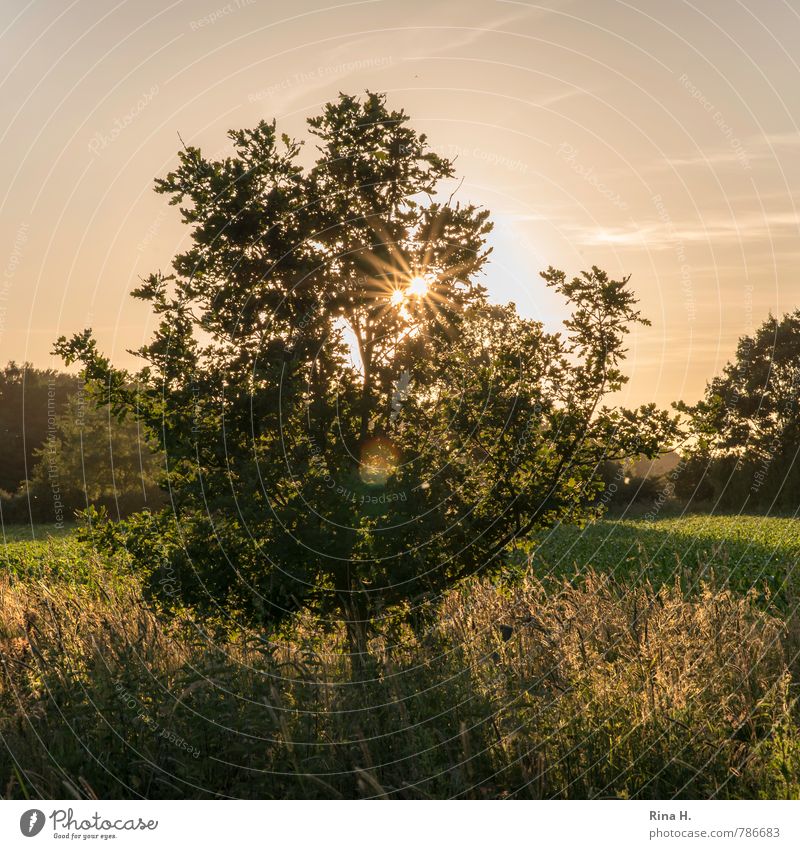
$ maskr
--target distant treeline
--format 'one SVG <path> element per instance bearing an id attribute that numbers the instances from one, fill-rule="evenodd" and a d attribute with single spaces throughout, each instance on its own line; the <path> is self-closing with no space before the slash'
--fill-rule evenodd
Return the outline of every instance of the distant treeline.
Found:
<path id="1" fill-rule="evenodd" d="M 800 310 L 777 319 L 770 316 L 753 336 L 740 339 L 735 358 L 707 386 L 704 398 L 695 405 L 675 404 L 686 420 L 686 439 L 679 451 L 668 451 L 655 460 L 640 459 L 606 463 L 601 471 L 605 487 L 598 500 L 611 512 L 655 516 L 666 510 L 721 510 L 729 512 L 796 512 L 800 501 Z M 10 362 L 0 373 L 0 506 L 4 523 L 71 521 L 75 512 L 90 505 L 106 507 L 112 517 L 126 515 L 146 507 L 160 507 L 166 499 L 157 482 L 163 463 L 134 420 L 117 421 L 76 376 Z"/>
<path id="2" fill-rule="evenodd" d="M 792 462 L 793 458 L 778 458 L 769 462 L 730 454 L 718 457 L 695 456 L 688 450 L 683 458 L 678 452 L 668 452 L 655 461 L 640 459 L 626 463 L 610 462 L 603 468 L 604 492 L 600 499 L 615 516 L 623 512 L 633 517 L 649 516 L 653 518 L 664 511 L 672 513 L 686 509 L 693 511 L 781 513 L 796 511 L 800 505 L 800 473 Z"/>
<path id="3" fill-rule="evenodd" d="M 97 406 L 97 398 L 88 393 L 79 377 L 51 370 L 37 369 L 30 365 L 11 362 L 0 373 L 0 509 L 4 523 L 46 522 L 59 524 L 75 520 L 75 512 L 90 505 L 106 507 L 112 517 L 126 515 L 148 506 L 160 506 L 165 500 L 156 482 L 159 466 L 158 458 L 141 434 L 135 421 L 118 421 L 110 416 L 108 408 Z"/>

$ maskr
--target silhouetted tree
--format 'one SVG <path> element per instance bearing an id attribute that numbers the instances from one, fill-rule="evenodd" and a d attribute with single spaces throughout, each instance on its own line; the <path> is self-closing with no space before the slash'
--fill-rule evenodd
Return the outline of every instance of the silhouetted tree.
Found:
<path id="1" fill-rule="evenodd" d="M 11 362 L 0 372 L 0 489 L 12 494 L 32 472 L 34 465 L 34 454 L 44 443 L 52 429 L 54 417 L 62 411 L 67 401 L 67 397 L 81 385 L 78 377 L 50 370 L 35 369 L 29 362 L 22 365 Z"/>
<path id="2" fill-rule="evenodd" d="M 301 166 L 301 143 L 279 135 L 273 122 L 230 133 L 234 152 L 223 159 L 208 159 L 195 147 L 181 151 L 179 168 L 157 182 L 191 228 L 192 244 L 173 261 L 174 274 L 149 276 L 133 294 L 149 302 L 160 323 L 152 342 L 138 352 L 149 364 L 134 380 L 100 354 L 89 331 L 59 342 L 57 350 L 69 362 L 81 360 L 87 378 L 103 386 L 114 413 L 135 415 L 158 439 L 167 457 L 172 512 L 96 531 L 109 546 L 124 545 L 152 572 L 155 587 L 169 574 L 170 595 L 236 619 L 277 621 L 306 606 L 326 621 L 345 621 L 354 657 L 364 655 L 368 630 L 384 612 L 407 611 L 467 575 L 489 573 L 515 539 L 558 520 L 582 522 L 593 514 L 602 459 L 655 453 L 675 429 L 670 419 L 651 405 L 635 411 L 605 407 L 603 399 L 627 381 L 620 368 L 629 326 L 643 322 L 626 279 L 613 280 L 596 268 L 572 279 L 551 268 L 542 276 L 574 307 L 564 335 L 546 333 L 540 323 L 520 318 L 513 305 L 491 306 L 477 277 L 487 258 L 488 211 L 446 197 L 453 164 L 434 153 L 403 112 L 387 109 L 383 95 L 369 94 L 364 100 L 342 95 L 308 123 L 318 145 L 315 164 Z"/>
<path id="3" fill-rule="evenodd" d="M 157 481 L 162 462 L 144 437 L 136 420 L 131 418 L 120 421 L 110 416 L 107 408 L 96 405 L 96 401 L 82 389 L 68 397 L 65 407 L 56 417 L 54 429 L 43 446 L 34 452 L 35 464 L 26 492 L 21 493 L 29 503 L 34 519 L 49 522 L 73 519 L 76 512 L 91 506 L 104 507 L 113 515 L 119 517 L 147 507 L 162 507 L 166 501 Z"/>
<path id="4" fill-rule="evenodd" d="M 704 398 L 695 405 L 680 403 L 675 406 L 690 418 L 694 446 L 687 452 L 688 464 L 681 492 L 687 494 L 694 489 L 722 505 L 741 509 L 748 506 L 796 506 L 800 491 L 800 475 L 796 467 L 800 445 L 800 309 L 779 319 L 770 316 L 752 336 L 744 336 L 739 341 L 735 358 L 707 386 Z"/>

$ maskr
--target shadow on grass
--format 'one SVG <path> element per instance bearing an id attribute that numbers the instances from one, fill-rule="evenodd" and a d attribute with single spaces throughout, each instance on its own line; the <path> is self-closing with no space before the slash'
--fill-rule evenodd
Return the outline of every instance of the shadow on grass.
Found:
<path id="1" fill-rule="evenodd" d="M 646 579 L 657 585 L 671 583 L 678 579 L 687 592 L 712 576 L 717 584 L 743 592 L 756 589 L 762 602 L 772 602 L 782 609 L 797 604 L 800 593 L 800 520 L 774 517 L 694 515 L 654 520 L 604 520 L 583 528 L 559 526 L 541 534 L 512 554 L 515 563 L 532 565 L 538 577 L 544 579 L 580 576 L 589 569 L 595 569 L 622 581 L 635 582 Z"/>
<path id="2" fill-rule="evenodd" d="M 200 620 L 160 616 L 145 604 L 134 576 L 124 579 L 97 560 L 93 579 L 81 582 L 0 577 L 0 794 L 7 797 L 150 798 L 617 798 L 796 797 L 800 792 L 800 730 L 791 658 L 796 657 L 797 633 L 749 596 L 706 582 L 688 594 L 677 584 L 626 583 L 592 571 L 573 581 L 540 580 L 530 574 L 514 586 L 498 588 L 486 582 L 468 582 L 441 602 L 434 631 L 373 640 L 373 679 L 352 682 L 342 633 L 321 636 L 310 621 L 298 620 L 289 637 L 209 640 Z"/>

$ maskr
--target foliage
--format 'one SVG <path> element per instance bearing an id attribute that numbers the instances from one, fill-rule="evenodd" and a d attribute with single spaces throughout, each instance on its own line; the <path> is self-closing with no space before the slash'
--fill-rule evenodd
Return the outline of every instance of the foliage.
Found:
<path id="1" fill-rule="evenodd" d="M 45 443 L 33 451 L 30 478 L 12 496 L 3 496 L 2 515 L 5 524 L 54 522 L 59 525 L 75 521 L 75 514 L 90 506 L 105 508 L 117 518 L 147 507 L 160 507 L 166 501 L 157 481 L 163 460 L 153 450 L 135 420 L 118 421 L 110 416 L 107 409 L 99 408 L 89 392 L 82 388 L 67 396 L 58 413 L 51 413 Z"/>
<path id="2" fill-rule="evenodd" d="M 600 502 L 615 512 L 631 509 L 633 505 L 650 505 L 657 500 L 670 480 L 657 470 L 656 461 L 652 461 L 652 467 L 649 461 L 605 461 L 600 468 L 604 488 L 600 494 Z"/>
<path id="3" fill-rule="evenodd" d="M 86 570 L 79 581 L 62 570 L 50 571 L 48 553 L 30 542 L 30 566 L 0 580 L 0 793 L 6 797 L 148 798 L 449 798 L 796 798 L 800 792 L 800 719 L 796 702 L 799 677 L 796 617 L 784 624 L 751 593 L 739 593 L 710 578 L 688 591 L 675 582 L 625 581 L 588 570 L 579 580 L 542 583 L 530 572 L 510 591 L 473 579 L 443 597 L 433 631 L 416 635 L 404 629 L 370 643 L 382 673 L 374 679 L 352 682 L 346 659 L 347 642 L 341 626 L 323 638 L 305 613 L 298 616 L 291 637 L 231 635 L 227 642 L 210 641 L 204 624 L 185 611 L 178 617 L 158 614 L 142 597 L 140 577 L 83 549 Z M 50 543 L 65 550 L 83 544 L 61 539 Z"/>
<path id="4" fill-rule="evenodd" d="M 133 294 L 149 303 L 160 323 L 152 342 L 138 351 L 148 365 L 133 379 L 100 354 L 90 331 L 59 341 L 57 351 L 69 363 L 80 360 L 87 379 L 102 387 L 113 414 L 134 417 L 158 440 L 169 465 L 166 479 L 175 513 L 97 532 L 108 544 L 143 552 L 142 567 L 155 575 L 166 558 L 185 602 L 224 612 L 239 623 L 279 621 L 306 607 L 326 623 L 346 619 L 354 655 L 364 652 L 367 625 L 438 594 L 468 574 L 489 574 L 510 542 L 558 519 L 580 522 L 593 514 L 602 459 L 655 453 L 674 432 L 674 423 L 651 405 L 636 411 L 605 407 L 604 399 L 623 385 L 624 338 L 633 324 L 644 323 L 626 279 L 614 280 L 596 267 L 572 279 L 552 268 L 542 275 L 574 308 L 563 335 L 547 333 L 539 323 L 519 317 L 513 305 L 491 306 L 477 277 L 487 259 L 488 211 L 444 199 L 453 164 L 434 153 L 403 112 L 387 109 L 384 96 L 369 94 L 362 100 L 343 94 L 308 123 L 319 153 L 311 168 L 300 165 L 301 143 L 278 135 L 274 122 L 230 133 L 233 155 L 212 160 L 192 146 L 181 151 L 179 168 L 155 182 L 191 227 L 191 246 L 173 260 L 173 275 L 152 274 Z"/>
<path id="5" fill-rule="evenodd" d="M 3 545 L 0 559 L 3 575 L 13 584 L 38 581 L 58 592 L 71 585 L 97 588 L 98 580 L 128 582 L 127 558 L 110 558 L 106 556 L 101 561 L 91 549 L 80 542 L 73 531 L 56 530 L 43 533 L 41 526 L 35 526 L 36 539 L 10 539 Z"/>
<path id="6" fill-rule="evenodd" d="M 36 369 L 29 363 L 19 365 L 10 361 L 0 373 L 0 489 L 12 494 L 31 475 L 35 461 L 35 452 L 44 445 L 48 437 L 49 428 L 48 419 L 62 411 L 69 394 L 78 388 L 80 380 L 76 377 L 50 370 Z"/>
<path id="7" fill-rule="evenodd" d="M 739 509 L 796 507 L 800 473 L 797 469 L 797 454 L 800 443 L 800 309 L 779 319 L 770 315 L 754 334 L 740 339 L 734 361 L 728 363 L 721 374 L 707 385 L 705 397 L 693 406 L 681 403 L 675 406 L 689 417 L 693 442 L 688 456 L 693 461 L 681 490 L 697 499 L 709 498 L 722 507 Z"/>
<path id="8" fill-rule="evenodd" d="M 107 409 L 98 406 L 90 393 L 80 390 L 68 397 L 64 410 L 56 417 L 56 426 L 52 438 L 35 453 L 36 464 L 28 487 L 32 500 L 40 502 L 39 513 L 40 517 L 44 506 L 52 501 L 52 489 L 57 484 L 61 500 L 69 515 L 91 505 L 108 507 L 117 517 L 148 506 L 162 506 L 164 499 L 157 483 L 159 468 L 163 461 L 151 448 L 134 419 L 119 421 L 110 416 Z"/>

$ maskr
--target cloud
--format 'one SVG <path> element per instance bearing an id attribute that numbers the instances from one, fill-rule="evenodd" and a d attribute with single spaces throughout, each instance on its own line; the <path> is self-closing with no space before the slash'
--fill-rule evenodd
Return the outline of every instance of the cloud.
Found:
<path id="1" fill-rule="evenodd" d="M 773 147 L 800 147 L 800 132 L 795 131 L 790 132 L 774 133 L 765 133 L 755 138 L 754 142 L 766 148 Z"/>
<path id="2" fill-rule="evenodd" d="M 754 158 L 748 151 L 745 155 L 730 149 L 705 152 L 692 156 L 684 156 L 666 157 L 661 161 L 664 167 L 675 168 L 686 166 L 714 166 L 734 164 L 741 168 L 743 164 L 750 162 Z"/>
<path id="3" fill-rule="evenodd" d="M 576 243 L 586 246 L 611 246 L 619 248 L 646 248 L 650 250 L 663 250 L 674 247 L 682 243 L 712 243 L 731 242 L 738 243 L 757 240 L 797 239 L 800 234 L 800 215 L 793 211 L 782 212 L 750 213 L 744 215 L 728 217 L 719 215 L 683 221 L 654 221 L 641 224 L 633 223 L 627 227 L 572 227 L 566 224 L 564 228 L 571 232 Z"/>
<path id="4" fill-rule="evenodd" d="M 683 167 L 721 167 L 730 166 L 749 168 L 754 162 L 774 161 L 782 150 L 800 148 L 800 132 L 779 132 L 777 133 L 764 133 L 750 136 L 738 143 L 712 148 L 689 154 L 668 156 L 648 166 L 638 169 L 643 172 L 654 172 Z"/>
<path id="5" fill-rule="evenodd" d="M 415 24 L 411 20 L 404 26 L 386 30 L 384 34 L 390 36 L 393 47 L 393 55 L 386 54 L 374 31 L 329 47 L 318 55 L 315 68 L 308 70 L 303 76 L 297 75 L 281 82 L 268 94 L 273 110 L 286 112 L 293 105 L 318 91 L 335 90 L 341 81 L 360 75 L 366 79 L 363 71 L 368 70 L 373 74 L 382 68 L 395 67 L 403 62 L 427 58 L 424 34 L 435 36 L 437 54 L 442 55 L 468 46 L 497 30 L 530 16 L 532 12 L 528 7 L 490 18 L 484 23 L 477 22 L 475 26 L 440 24 L 431 24 L 429 16 L 424 17 L 425 23 Z M 563 92 L 546 99 L 544 105 L 556 102 L 575 92 Z M 408 37 L 408 45 L 402 51 L 398 50 L 401 33 Z M 464 20 L 456 14 L 461 6 L 454 3 L 452 20 Z"/>

